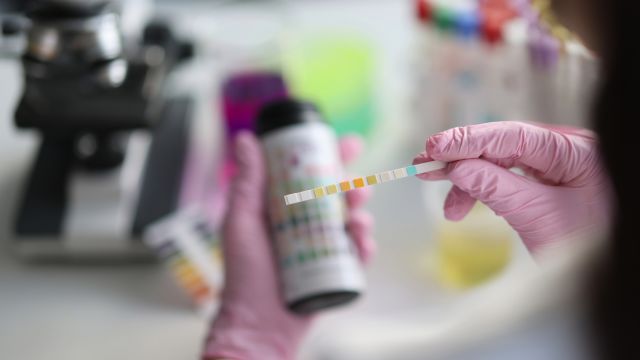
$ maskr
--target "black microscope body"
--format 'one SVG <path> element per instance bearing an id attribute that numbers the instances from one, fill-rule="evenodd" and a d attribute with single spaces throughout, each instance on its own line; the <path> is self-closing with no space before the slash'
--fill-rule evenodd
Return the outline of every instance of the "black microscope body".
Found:
<path id="1" fill-rule="evenodd" d="M 16 250 L 25 257 L 38 258 L 62 257 L 77 258 L 98 257 L 137 258 L 149 256 L 140 239 L 145 229 L 151 224 L 175 211 L 178 207 L 186 155 L 187 157 L 193 101 L 188 97 L 170 97 L 166 95 L 167 79 L 174 68 L 193 54 L 192 44 L 177 39 L 167 24 L 156 22 L 148 23 L 136 44 L 126 43 L 120 27 L 118 11 L 109 1 L 35 0 L 27 6 L 26 46 L 21 59 L 24 72 L 24 88 L 15 113 L 15 123 L 18 128 L 36 130 L 41 138 L 33 165 L 24 184 L 22 197 L 17 209 L 14 230 Z"/>

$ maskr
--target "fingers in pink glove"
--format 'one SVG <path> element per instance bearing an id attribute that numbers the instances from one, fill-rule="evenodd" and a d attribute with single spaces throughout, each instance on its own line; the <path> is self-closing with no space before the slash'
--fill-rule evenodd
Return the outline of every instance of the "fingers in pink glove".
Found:
<path id="1" fill-rule="evenodd" d="M 450 167 L 449 178 L 455 185 L 456 190 L 452 190 L 445 204 L 445 213 L 449 219 L 460 219 L 466 215 L 473 205 L 471 199 L 476 199 L 484 203 L 494 211 L 497 215 L 502 216 L 520 233 L 525 245 L 534 254 L 538 248 L 545 245 L 544 241 L 552 241 L 548 236 L 542 236 L 545 240 L 540 240 L 541 236 L 536 236 L 536 232 L 560 233 L 574 224 L 578 224 L 577 219 L 571 219 L 571 215 L 563 219 L 556 218 L 550 219 L 553 215 L 547 211 L 550 196 L 539 196 L 548 193 L 552 187 L 541 189 L 546 186 L 487 161 L 479 159 L 471 159 L 454 162 Z M 528 216 L 521 216 L 524 212 Z"/>
<path id="2" fill-rule="evenodd" d="M 263 211 L 263 195 L 265 191 L 265 179 L 266 175 L 265 164 L 259 142 L 254 135 L 248 132 L 242 132 L 237 135 L 234 145 L 234 149 L 238 166 L 238 172 L 231 192 L 230 211 L 244 211 L 259 212 Z"/>
<path id="3" fill-rule="evenodd" d="M 340 139 L 339 148 L 340 146 L 340 153 L 343 163 L 347 164 L 354 161 L 362 152 L 364 148 L 364 144 L 360 136 L 354 135 L 349 135 Z M 346 194 L 347 204 L 350 209 L 359 208 L 370 198 L 371 193 L 369 188 L 360 189 L 351 191 Z"/>
<path id="4" fill-rule="evenodd" d="M 351 190 L 345 194 L 346 198 L 347 206 L 350 210 L 357 209 L 361 207 L 370 199 L 371 195 L 371 188 L 366 187 L 361 189 Z"/>
<path id="5" fill-rule="evenodd" d="M 445 218 L 451 221 L 461 221 L 471 211 L 477 200 L 459 187 L 454 185 L 449 192 L 445 201 L 444 210 Z"/>
<path id="6" fill-rule="evenodd" d="M 373 219 L 370 214 L 361 210 L 355 210 L 350 213 L 347 224 L 347 228 L 357 249 L 361 261 L 365 264 L 369 263 L 376 250 L 376 245 L 372 238 L 373 226 Z"/>
<path id="7" fill-rule="evenodd" d="M 339 149 L 341 158 L 343 163 L 347 164 L 353 162 L 362 152 L 364 148 L 364 144 L 360 136 L 353 135 L 348 135 L 341 138 L 339 144 Z"/>
<path id="8" fill-rule="evenodd" d="M 460 221 L 468 214 L 476 203 L 476 199 L 460 188 L 454 185 L 449 192 L 445 201 L 444 210 L 445 214 L 445 218 L 451 221 Z M 436 180 L 443 180 L 448 178 L 448 173 L 453 166 L 454 163 L 450 163 L 445 169 L 433 171 L 428 173 L 417 175 L 420 179 L 433 181 Z M 417 164 L 432 161 L 431 157 L 428 156 L 426 152 L 424 152 L 417 155 L 412 164 Z"/>
<path id="9" fill-rule="evenodd" d="M 596 161 L 594 152 L 590 150 L 593 144 L 593 140 L 584 137 L 569 139 L 568 135 L 529 124 L 516 122 L 498 122 L 451 129 L 430 137 L 427 141 L 426 150 L 430 157 L 434 159 L 448 162 L 465 159 L 481 158 L 492 161 L 512 162 L 513 165 L 536 169 L 536 175 L 557 184 L 565 184 L 572 183 L 578 185 L 588 180 L 592 174 L 586 173 L 584 163 L 592 163 Z"/>
<path id="10" fill-rule="evenodd" d="M 447 168 L 443 169 L 437 170 L 417 175 L 417 177 L 423 180 L 433 180 L 431 181 L 439 180 L 443 180 L 447 178 Z M 414 165 L 432 161 L 434 160 L 428 155 L 426 151 L 424 151 L 416 156 L 413 160 L 412 164 Z"/>
<path id="11" fill-rule="evenodd" d="M 347 228 L 357 249 L 361 261 L 366 264 L 370 261 L 375 252 L 376 246 L 372 236 L 373 222 L 372 216 L 368 213 L 359 209 L 367 202 L 371 195 L 371 188 L 362 188 L 346 193 L 346 200 L 349 211 L 347 222 Z M 344 163 L 347 164 L 355 160 L 362 152 L 364 148 L 364 144 L 360 136 L 353 135 L 341 138 L 339 144 L 341 157 Z"/>
<path id="12" fill-rule="evenodd" d="M 234 144 L 238 170 L 229 195 L 229 206 L 223 229 L 223 247 L 224 257 L 228 259 L 241 259 L 246 262 L 252 262 L 253 270 L 268 276 L 273 273 L 273 263 L 271 259 L 264 261 L 264 254 L 271 254 L 271 246 L 267 238 L 263 234 L 267 232 L 264 210 L 264 198 L 266 178 L 266 173 L 262 150 L 257 138 L 252 133 L 244 132 L 238 135 Z M 225 272 L 225 276 L 229 279 L 238 276 L 238 272 L 247 271 L 244 269 L 230 266 Z M 224 296 L 237 296 L 230 293 L 233 289 L 238 291 L 241 287 L 225 287 Z M 263 284 L 275 283 L 275 277 L 264 280 Z"/>
<path id="13" fill-rule="evenodd" d="M 579 136 L 592 140 L 598 139 L 596 135 L 592 130 L 565 125 L 553 124 L 541 123 L 535 122 L 534 125 L 554 131 L 570 135 Z"/>
<path id="14" fill-rule="evenodd" d="M 540 184 L 485 160 L 477 159 L 471 159 L 467 160 L 461 160 L 451 164 L 449 167 L 448 177 L 457 189 L 451 199 L 446 202 L 445 206 L 452 207 L 456 207 L 460 201 L 460 193 L 463 192 L 475 199 L 482 201 L 495 210 L 500 216 L 517 209 L 511 207 L 512 204 L 518 207 L 522 206 L 521 201 L 515 201 L 511 203 L 511 199 L 516 199 L 520 200 L 519 195 L 532 188 L 540 186 Z"/>
<path id="15" fill-rule="evenodd" d="M 354 161 L 362 152 L 364 148 L 364 144 L 360 136 L 354 135 L 349 135 L 340 139 L 339 145 L 341 158 L 343 163 L 347 164 Z M 350 209 L 358 208 L 364 205 L 371 195 L 371 188 L 363 188 L 348 192 L 346 195 L 347 204 Z"/>

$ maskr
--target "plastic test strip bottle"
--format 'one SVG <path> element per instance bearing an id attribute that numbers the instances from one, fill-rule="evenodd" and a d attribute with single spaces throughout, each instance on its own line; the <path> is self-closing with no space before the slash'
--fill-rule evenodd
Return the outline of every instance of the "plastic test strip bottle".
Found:
<path id="1" fill-rule="evenodd" d="M 261 111 L 256 124 L 256 132 L 261 139 L 266 155 L 269 176 L 268 207 L 272 237 L 281 278 L 281 284 L 285 302 L 289 309 L 297 313 L 310 313 L 322 309 L 347 303 L 357 298 L 364 288 L 364 277 L 356 250 L 345 229 L 345 205 L 343 196 L 325 196 L 314 201 L 285 206 L 283 195 L 342 180 L 342 168 L 335 132 L 323 121 L 319 112 L 312 104 L 288 99 L 268 103 Z"/>

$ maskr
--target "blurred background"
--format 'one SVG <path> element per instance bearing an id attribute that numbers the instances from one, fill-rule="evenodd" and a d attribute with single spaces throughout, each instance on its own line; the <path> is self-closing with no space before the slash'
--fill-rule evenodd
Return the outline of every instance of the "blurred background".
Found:
<path id="1" fill-rule="evenodd" d="M 239 130 L 251 129 L 258 109 L 265 102 L 288 94 L 314 101 L 339 134 L 359 134 L 366 140 L 366 152 L 348 171 L 364 175 L 408 164 L 424 147 L 426 136 L 451 127 L 502 120 L 523 120 L 588 127 L 586 111 L 597 76 L 595 59 L 565 31 L 545 23 L 544 5 L 535 11 L 524 1 L 427 0 L 243 1 L 126 0 L 118 1 L 0 1 L 0 212 L 0 355 L 6 359 L 198 359 L 209 318 L 215 312 L 222 278 L 217 232 L 234 163 L 228 144 Z M 367 272 L 367 294 L 354 305 L 323 315 L 304 345 L 301 359 L 386 359 L 391 358 L 480 359 L 484 347 L 508 343 L 502 358 L 544 358 L 545 350 L 564 346 L 574 322 L 559 322 L 545 338 L 522 336 L 511 329 L 536 327 L 498 300 L 530 295 L 519 288 L 538 268 L 505 222 L 479 204 L 463 222 L 451 223 L 443 218 L 442 205 L 450 184 L 407 181 L 377 188 L 368 208 L 375 218 L 378 255 Z"/>

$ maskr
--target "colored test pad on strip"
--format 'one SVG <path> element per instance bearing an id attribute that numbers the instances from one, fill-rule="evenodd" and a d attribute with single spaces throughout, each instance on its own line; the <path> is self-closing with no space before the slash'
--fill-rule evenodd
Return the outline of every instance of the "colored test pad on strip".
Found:
<path id="1" fill-rule="evenodd" d="M 368 186 L 375 185 L 387 182 L 417 175 L 445 168 L 447 164 L 439 161 L 433 161 L 409 166 L 362 177 L 358 177 L 348 181 L 344 181 L 299 192 L 290 194 L 284 196 L 285 204 L 290 205 L 344 192 Z"/>

